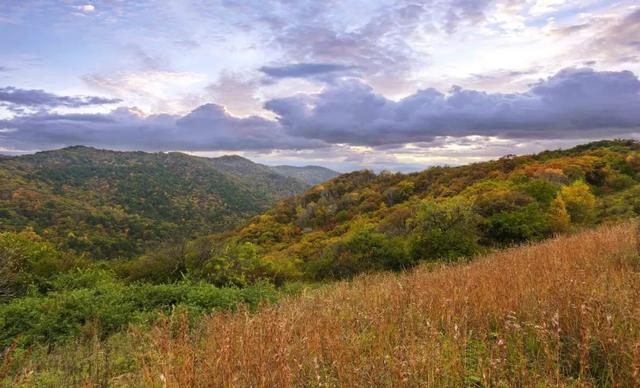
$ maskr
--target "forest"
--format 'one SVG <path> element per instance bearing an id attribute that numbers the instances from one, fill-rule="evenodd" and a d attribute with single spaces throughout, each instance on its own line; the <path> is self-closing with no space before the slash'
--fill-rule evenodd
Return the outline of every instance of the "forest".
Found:
<path id="1" fill-rule="evenodd" d="M 598 141 L 569 149 L 522 156 L 509 155 L 496 160 L 455 167 L 434 167 L 412 174 L 360 171 L 341 175 L 296 194 L 301 181 L 279 176 L 280 181 L 261 187 L 279 187 L 279 191 L 252 190 L 238 178 L 207 167 L 206 161 L 173 154 L 125 154 L 81 148 L 0 161 L 2 185 L 0 211 L 0 349 L 4 349 L 0 376 L 8 379 L 43 349 L 61 349 L 75 341 L 109 341 L 135 328 L 153 327 L 167 317 L 183 314 L 192 323 L 214 312 L 257 308 L 328 287 L 335 282 L 378 272 L 459 266 L 496 251 L 635 218 L 640 214 L 640 143 L 632 140 Z"/>
<path id="2" fill-rule="evenodd" d="M 179 153 L 117 152 L 77 146 L 23 156 L 0 158 L 0 229 L 18 231 L 30 230 L 64 250 L 95 259 L 130 258 L 161 242 L 225 230 L 238 225 L 247 218 L 268 209 L 277 200 L 305 191 L 311 184 L 238 156 L 225 156 L 217 158 L 201 158 Z M 306 168 L 289 167 L 295 171 L 306 171 Z M 334 171 L 328 170 L 324 174 L 336 175 Z"/>

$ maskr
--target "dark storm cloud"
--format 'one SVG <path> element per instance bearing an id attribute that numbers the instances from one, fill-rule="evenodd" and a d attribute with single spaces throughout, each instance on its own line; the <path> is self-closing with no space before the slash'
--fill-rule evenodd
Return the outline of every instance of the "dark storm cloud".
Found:
<path id="1" fill-rule="evenodd" d="M 461 137 L 475 135 L 509 138 L 578 138 L 589 135 L 614 136 L 638 131 L 640 127 L 640 80 L 630 71 L 612 72 L 599 72 L 589 69 L 566 69 L 551 77 L 535 84 L 525 93 L 490 93 L 453 87 L 447 95 L 433 89 L 422 90 L 397 102 L 377 94 L 367 85 L 355 80 L 343 81 L 329 86 L 319 94 L 306 94 L 270 100 L 265 107 L 277 114 L 281 124 L 289 135 L 311 139 L 317 139 L 330 143 L 342 143 L 377 146 L 410 142 L 430 141 L 439 136 Z"/>
<path id="2" fill-rule="evenodd" d="M 119 108 L 108 114 L 59 114 L 39 113 L 19 116 L 5 120 L 0 120 L 0 145 L 10 148 L 21 149 L 47 149 L 79 144 L 116 149 L 147 150 L 255 150 L 312 148 L 321 146 L 321 142 L 313 140 L 295 139 L 282 132 L 278 123 L 255 116 L 239 118 L 230 115 L 220 106 L 213 104 L 206 104 L 197 108 L 185 116 L 163 115 L 141 116 L 135 110 Z"/>
<path id="3" fill-rule="evenodd" d="M 343 73 L 354 69 L 356 67 L 330 63 L 299 63 L 280 66 L 264 66 L 258 69 L 263 73 L 274 78 L 301 78 L 312 77 L 320 75 L 325 75 L 331 73 Z"/>
<path id="4" fill-rule="evenodd" d="M 13 87 L 0 88 L 0 105 L 6 105 L 10 107 L 42 108 L 63 107 L 78 107 L 94 105 L 98 105 L 113 104 L 121 102 L 121 100 L 94 96 L 61 96 L 40 90 L 30 90 L 20 89 Z"/>

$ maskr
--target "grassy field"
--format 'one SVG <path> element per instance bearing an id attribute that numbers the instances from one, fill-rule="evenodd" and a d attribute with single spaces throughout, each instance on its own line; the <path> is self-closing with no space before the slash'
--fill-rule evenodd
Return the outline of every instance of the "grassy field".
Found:
<path id="1" fill-rule="evenodd" d="M 640 385 L 640 246 L 637 223 L 625 223 L 498 252 L 468 263 L 443 267 L 423 266 L 404 274 L 372 274 L 289 297 L 274 305 L 264 305 L 257 313 L 246 310 L 216 314 L 193 323 L 184 313 L 172 313 L 151 329 L 133 328 L 106 341 L 86 341 L 47 351 L 41 349 L 28 354 L 6 355 L 0 369 L 0 380 L 7 385 L 161 386 L 178 387 L 203 386 L 532 386 L 610 386 L 631 387 Z"/>

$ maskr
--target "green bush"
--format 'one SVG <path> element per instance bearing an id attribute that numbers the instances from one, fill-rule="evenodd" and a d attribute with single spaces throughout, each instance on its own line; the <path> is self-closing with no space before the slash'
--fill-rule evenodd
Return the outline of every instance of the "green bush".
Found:
<path id="1" fill-rule="evenodd" d="M 488 219 L 484 233 L 486 242 L 492 242 L 504 245 L 529 241 L 535 241 L 551 235 L 551 230 L 548 219 L 545 213 L 541 211 L 540 206 L 535 202 L 515 211 L 498 213 L 493 215 Z"/>
<path id="2" fill-rule="evenodd" d="M 553 182 L 543 179 L 537 179 L 524 183 L 518 188 L 533 198 L 541 205 L 545 207 L 549 206 L 554 199 L 561 186 L 557 183 Z"/>
<path id="3" fill-rule="evenodd" d="M 10 232 L 0 233 L 0 301 L 25 294 L 30 286 L 42 291 L 47 289 L 49 280 L 57 274 L 66 272 L 74 268 L 87 266 L 87 261 L 68 254 L 64 254 L 54 248 L 51 244 L 41 241 L 37 235 L 31 232 L 14 233 Z"/>
<path id="4" fill-rule="evenodd" d="M 460 199 L 441 202 L 429 201 L 423 202 L 416 215 L 411 221 L 413 231 L 410 243 L 411 256 L 416 260 L 427 260 L 440 259 L 448 261 L 461 257 L 468 257 L 477 254 L 480 249 L 478 242 L 479 237 L 478 228 L 478 216 L 474 213 L 470 204 Z"/>
<path id="5" fill-rule="evenodd" d="M 370 227 L 366 227 L 350 233 L 340 241 L 330 246 L 319 258 L 308 263 L 307 271 L 316 279 L 329 278 L 344 278 L 353 276 L 359 273 L 380 270 L 398 270 L 412 266 L 413 262 L 407 252 L 401 239 L 397 238 L 390 238 Z"/>
<path id="6" fill-rule="evenodd" d="M 114 279 L 106 272 L 92 270 L 64 276 L 53 282 L 56 289 L 45 295 L 34 295 L 15 299 L 0 306 L 0 348 L 6 347 L 15 342 L 22 347 L 37 343 L 56 343 L 81 334 L 89 328 L 97 328 L 102 336 L 106 336 L 124 328 L 131 323 L 142 323 L 153 319 L 159 312 L 168 311 L 173 308 L 184 308 L 198 315 L 221 309 L 231 309 L 240 303 L 253 307 L 262 301 L 274 301 L 278 294 L 274 287 L 265 283 L 258 283 L 245 288 L 219 288 L 203 282 L 196 283 L 184 281 L 179 283 L 158 285 L 148 284 L 134 284 L 128 285 Z M 96 280 L 95 284 L 87 284 L 91 279 Z"/>

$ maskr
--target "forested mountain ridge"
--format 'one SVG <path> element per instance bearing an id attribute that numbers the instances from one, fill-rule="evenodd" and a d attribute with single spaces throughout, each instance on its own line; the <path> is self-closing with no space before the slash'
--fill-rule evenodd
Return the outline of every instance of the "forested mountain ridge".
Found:
<path id="1" fill-rule="evenodd" d="M 539 240 L 552 235 L 598 223 L 634 217 L 640 214 L 640 142 L 629 140 L 595 142 L 566 150 L 546 151 L 536 155 L 508 156 L 495 160 L 457 167 L 433 167 L 421 172 L 409 174 L 363 171 L 348 173 L 313 187 L 303 194 L 280 201 L 269 211 L 256 217 L 230 236 L 226 235 L 222 241 L 223 246 L 251 246 L 262 265 L 266 265 L 274 278 L 320 278 L 349 276 L 363 271 L 406 268 L 424 259 L 451 260 L 461 256 L 469 256 L 487 249 L 528 241 Z"/>
<path id="2" fill-rule="evenodd" d="M 341 174 L 338 172 L 324 167 L 311 165 L 302 167 L 283 165 L 269 167 L 278 173 L 303 181 L 310 185 L 315 185 L 329 180 Z"/>
<path id="3" fill-rule="evenodd" d="M 226 155 L 220 157 L 208 159 L 217 170 L 234 176 L 248 186 L 256 189 L 265 193 L 267 197 L 274 201 L 303 192 L 311 186 L 304 181 L 284 174 L 278 173 L 268 166 L 256 163 L 248 159 L 235 155 Z"/>
<path id="4" fill-rule="evenodd" d="M 63 248 L 86 253 L 93 258 L 129 257 L 142 252 L 147 245 L 178 236 L 191 236 L 229 229 L 251 216 L 265 210 L 277 200 L 301 192 L 309 186 L 305 183 L 276 173 L 263 166 L 241 158 L 242 169 L 237 168 L 239 160 L 235 159 L 224 168 L 220 164 L 225 159 L 209 159 L 174 153 L 116 152 L 79 146 L 0 159 L 0 230 L 23 230 L 29 227 L 44 238 L 54 242 Z"/>

